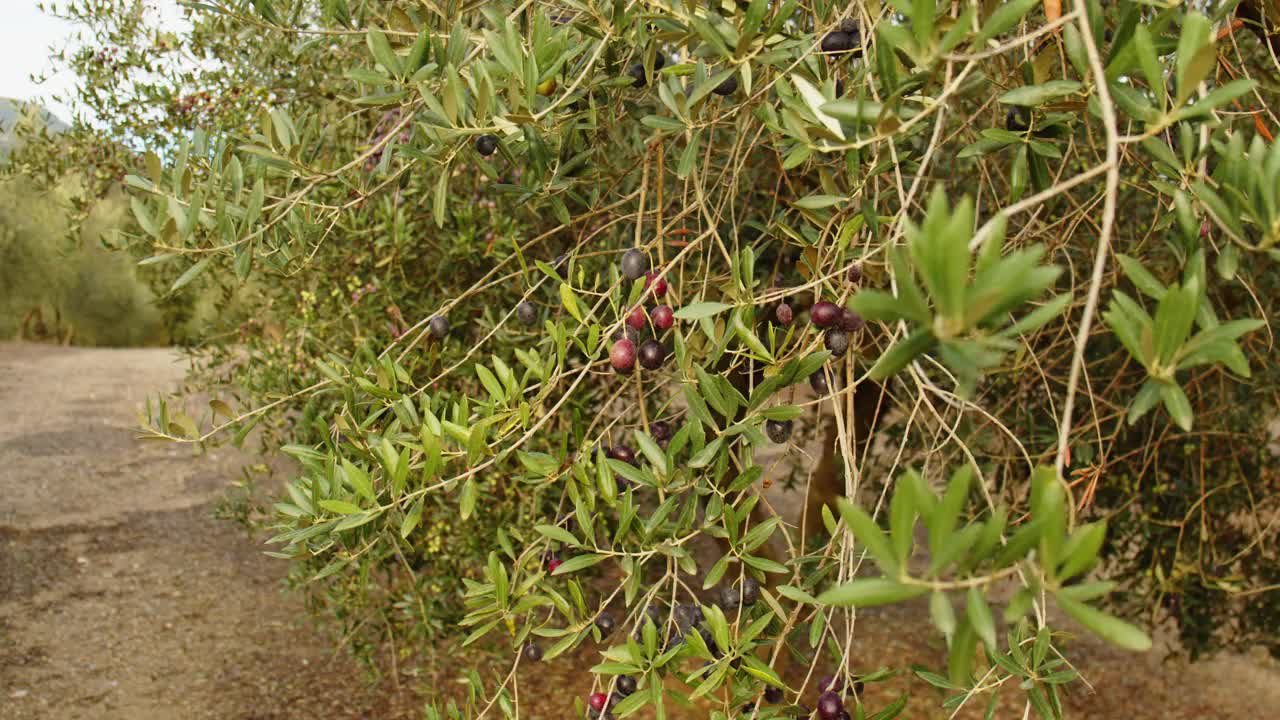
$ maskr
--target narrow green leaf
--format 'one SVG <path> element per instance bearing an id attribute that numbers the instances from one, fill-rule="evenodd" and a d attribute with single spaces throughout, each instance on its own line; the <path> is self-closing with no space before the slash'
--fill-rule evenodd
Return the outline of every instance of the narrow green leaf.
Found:
<path id="1" fill-rule="evenodd" d="M 573 546 L 581 546 L 579 540 L 566 530 L 556 526 L 541 524 L 536 525 L 534 529 L 545 537 Z"/>
<path id="2" fill-rule="evenodd" d="M 863 578 L 829 589 L 818 596 L 817 600 L 819 604 L 846 607 L 869 607 L 900 602 L 925 594 L 929 589 L 920 586 L 906 585 L 887 578 Z"/>
<path id="3" fill-rule="evenodd" d="M 594 565 L 604 560 L 608 556 L 597 554 L 584 554 L 574 556 L 561 563 L 551 575 L 558 576 L 574 572 Z"/>
<path id="4" fill-rule="evenodd" d="M 1064 559 L 1057 573 L 1058 581 L 1065 581 L 1088 569 L 1096 560 L 1106 535 L 1106 520 L 1101 520 L 1078 527 L 1064 547 L 1062 553 Z"/>
<path id="5" fill-rule="evenodd" d="M 868 514 L 844 498 L 839 498 L 838 505 L 840 515 L 855 537 L 872 555 L 884 572 L 891 575 L 896 574 L 899 566 L 895 561 L 894 553 L 888 539 L 883 531 Z"/>
<path id="6" fill-rule="evenodd" d="M 1066 613 L 1082 625 L 1109 642 L 1121 648 L 1141 652 L 1149 650 L 1153 646 L 1148 635 L 1135 626 L 1075 600 L 1070 599 L 1060 593 L 1056 596 L 1058 604 Z"/>
<path id="7" fill-rule="evenodd" d="M 989 651 L 993 652 L 997 651 L 995 628 L 991 610 L 986 600 L 983 590 L 977 586 L 969 587 L 967 594 L 966 615 L 974 630 Z"/>
<path id="8" fill-rule="evenodd" d="M 999 102 L 1005 104 L 1034 107 L 1078 92 L 1084 87 L 1080 82 L 1069 80 L 1052 80 L 1042 84 L 1030 86 L 1022 86 L 1006 92 L 1000 96 Z"/>
<path id="9" fill-rule="evenodd" d="M 194 264 L 178 277 L 170 288 L 170 293 L 175 292 L 184 287 L 207 270 L 211 263 L 212 257 L 207 257 Z"/>
<path id="10" fill-rule="evenodd" d="M 469 477 L 463 485 L 459 500 L 459 510 L 462 521 L 466 521 L 474 511 L 477 500 L 477 489 L 474 481 L 474 477 Z"/>
<path id="11" fill-rule="evenodd" d="M 682 307 L 674 313 L 674 318 L 682 320 L 697 320 L 708 317 L 712 317 L 734 306 L 717 302 L 695 302 Z"/>
<path id="12" fill-rule="evenodd" d="M 319 506 L 332 512 L 344 515 L 351 515 L 361 513 L 362 509 L 358 506 L 350 502 L 326 499 L 319 501 Z"/>

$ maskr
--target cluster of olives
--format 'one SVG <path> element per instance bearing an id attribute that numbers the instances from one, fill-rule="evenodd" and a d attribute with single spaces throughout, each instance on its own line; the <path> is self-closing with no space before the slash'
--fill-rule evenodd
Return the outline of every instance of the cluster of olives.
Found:
<path id="1" fill-rule="evenodd" d="M 865 324 L 863 318 L 853 311 L 830 302 L 823 301 L 815 304 L 810 311 L 810 320 L 815 326 L 825 329 L 824 338 L 824 346 L 836 357 L 842 357 L 849 347 L 849 333 L 861 330 Z"/>
<path id="2" fill-rule="evenodd" d="M 669 329 L 674 325 L 674 312 L 668 304 L 658 304 L 647 311 L 643 305 L 637 305 L 628 313 L 622 330 L 610 349 L 610 362 L 615 371 L 621 374 L 628 374 L 632 372 L 637 361 L 645 370 L 656 370 L 664 365 L 669 353 L 667 347 L 657 339 L 656 334 Z M 650 270 L 648 257 L 640 250 L 632 249 L 623 254 L 620 264 L 621 274 L 628 282 L 645 278 L 645 298 L 659 300 L 668 293 L 668 282 L 656 272 Z M 650 323 L 654 329 L 655 337 L 645 340 L 637 346 L 641 332 Z"/>

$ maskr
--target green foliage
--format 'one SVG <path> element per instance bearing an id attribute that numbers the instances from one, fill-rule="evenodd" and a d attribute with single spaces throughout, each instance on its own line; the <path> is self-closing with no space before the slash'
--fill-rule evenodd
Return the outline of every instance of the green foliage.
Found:
<path id="1" fill-rule="evenodd" d="M 1273 259 L 1280 259 L 1274 247 L 1280 240 L 1280 217 L 1277 206 L 1280 195 L 1280 150 L 1273 144 L 1267 145 L 1260 136 L 1253 137 L 1246 152 L 1244 135 L 1235 133 L 1227 141 L 1224 148 L 1219 142 L 1220 160 L 1211 177 L 1195 181 L 1194 192 L 1214 220 L 1228 235 L 1231 241 L 1250 251 L 1265 251 Z"/>
<path id="2" fill-rule="evenodd" d="M 1060 314 L 1070 301 L 1070 294 L 1060 294 L 1016 323 L 1007 323 L 1009 314 L 1043 293 L 1057 278 L 1061 269 L 1038 264 L 1044 250 L 1038 244 L 1002 257 L 1001 248 L 1005 238 L 1005 218 L 999 215 L 991 222 L 975 264 L 971 264 L 969 249 L 973 224 L 973 203 L 966 198 L 951 214 L 941 191 L 934 194 L 923 227 L 904 222 L 909 251 L 905 257 L 896 247 L 890 250 L 898 290 L 896 297 L 877 290 L 863 290 L 854 297 L 850 306 L 867 319 L 885 322 L 911 321 L 907 337 L 885 352 L 867 374 L 872 380 L 882 380 L 896 373 L 922 353 L 937 346 L 942 360 L 956 376 L 966 395 L 974 386 L 981 370 L 998 365 L 1006 351 L 1016 348 L 1018 334 L 1034 331 Z M 916 285 L 916 275 L 924 285 L 923 290 Z"/>
<path id="3" fill-rule="evenodd" d="M 110 74 L 76 58 L 91 87 L 128 97 L 90 98 L 112 139 L 142 138 L 156 153 L 103 166 L 126 171 L 134 221 L 129 242 L 169 294 L 198 290 L 243 303 L 247 319 L 199 354 L 204 384 L 227 399 L 196 419 L 153 405 L 150 432 L 180 442 L 242 441 L 252 429 L 300 464 L 274 508 L 274 551 L 368 657 L 392 634 L 402 649 L 446 641 L 514 650 L 541 641 L 547 661 L 600 641 L 599 688 L 626 674 L 640 683 L 616 714 L 704 699 L 723 718 L 773 685 L 797 702 L 805 692 L 776 659 L 791 656 L 873 682 L 838 643 L 852 608 L 920 599 L 951 652 L 925 680 L 954 692 L 946 708 L 1005 685 L 1046 719 L 1062 715 L 1059 687 L 1075 681 L 1042 603 L 1049 600 L 1080 626 L 1132 651 L 1149 647 L 1145 631 L 1099 607 L 1104 601 L 1135 616 L 1175 619 L 1192 650 L 1263 638 L 1275 622 L 1274 477 L 1263 449 L 1277 379 L 1270 347 L 1277 273 L 1269 251 L 1274 157 L 1242 105 L 1270 92 L 1234 75 L 1232 63 L 1270 65 L 1265 47 L 1228 61 L 1213 21 L 1182 5 L 1094 4 L 1047 32 L 1039 3 L 895 3 L 893 14 L 826 2 L 497 3 L 426 9 L 419 3 L 267 1 L 192 6 L 193 29 L 180 50 L 220 61 L 207 68 L 145 72 L 171 52 L 109 3 L 72 2 L 66 13 L 109 30 L 134 53 Z M 758 459 L 775 424 L 804 416 L 814 406 L 837 416 L 833 474 L 775 479 Z M 762 487 L 772 480 L 848 492 L 838 511 L 798 521 L 769 511 Z M 612 345 L 637 306 L 643 334 L 670 352 L 659 367 L 620 376 L 609 367 Z M 514 715 L 513 672 L 467 700 Z M 178 88 L 222 97 L 196 123 Z M 644 280 L 619 268 L 618 257 L 634 247 L 657 275 Z M 881 383 L 887 419 L 875 428 L 861 400 Z M 997 579 L 1021 588 L 1001 613 L 985 595 Z M 822 299 L 840 316 L 819 330 L 802 313 Z M 676 308 L 669 331 L 647 325 L 659 301 Z M 626 616 L 606 639 L 594 621 L 604 611 Z M 977 644 L 998 683 L 974 681 Z M 679 606 L 699 608 L 698 630 L 680 626 Z M 708 567 L 694 549 L 714 539 L 721 547 Z M 903 703 L 854 712 L 894 718 Z M 879 578 L 857 574 L 865 557 L 881 568 Z M 778 717 L 786 706 L 758 705 L 758 717 Z"/>

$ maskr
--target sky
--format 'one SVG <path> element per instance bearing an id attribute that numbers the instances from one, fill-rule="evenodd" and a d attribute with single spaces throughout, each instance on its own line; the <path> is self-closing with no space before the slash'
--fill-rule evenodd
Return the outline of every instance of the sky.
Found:
<path id="1" fill-rule="evenodd" d="M 75 86 L 75 77 L 69 73 L 53 74 L 42 84 L 34 83 L 31 76 L 51 73 L 53 65 L 49 59 L 50 47 L 62 48 L 75 33 L 74 27 L 41 11 L 38 7 L 38 0 L 0 0 L 0 70 L 0 96 L 38 102 L 63 120 L 70 122 L 72 114 L 67 101 Z M 166 25 L 177 23 L 180 13 L 176 0 L 143 0 Z M 57 103 L 50 98 L 55 95 L 63 96 L 63 101 Z M 46 0 L 46 4 L 59 2 L 63 0 Z"/>
<path id="2" fill-rule="evenodd" d="M 50 46 L 62 45 L 73 30 L 68 24 L 41 12 L 37 7 L 37 0 L 0 0 L 5 5 L 4 20 L 0 24 L 0 97 L 37 101 L 63 120 L 69 120 L 71 114 L 65 103 L 58 103 L 48 99 L 55 94 L 68 94 L 74 85 L 74 78 L 68 74 L 56 75 L 40 86 L 33 81 L 30 75 L 48 73 L 53 67 L 48 58 Z"/>

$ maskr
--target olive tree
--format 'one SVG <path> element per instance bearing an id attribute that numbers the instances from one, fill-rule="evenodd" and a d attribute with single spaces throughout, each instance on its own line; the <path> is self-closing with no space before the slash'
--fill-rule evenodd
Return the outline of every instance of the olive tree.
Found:
<path id="1" fill-rule="evenodd" d="M 161 400 L 149 420 L 153 435 L 192 444 L 244 437 L 255 428 L 300 467 L 273 507 L 275 549 L 362 645 L 427 643 L 462 626 L 461 642 L 506 645 L 513 669 L 598 643 L 595 693 L 578 700 L 579 712 L 617 716 L 701 698 L 715 718 L 804 716 L 893 718 L 904 706 L 865 707 L 858 689 L 893 672 L 848 656 L 859 609 L 920 598 L 949 652 L 936 671 L 915 671 L 949 693 L 948 708 L 1017 693 L 1041 717 L 1061 715 L 1060 685 L 1076 681 L 1053 625 L 1063 617 L 1133 652 L 1152 646 L 1143 629 L 1106 608 L 1153 623 L 1174 620 L 1192 650 L 1264 637 L 1277 612 L 1273 485 L 1265 432 L 1276 384 L 1271 355 L 1280 160 L 1264 77 L 1277 69 L 1257 6 L 1048 1 L 839 3 L 820 0 L 421 3 L 350 0 L 189 1 L 190 34 L 142 42 L 117 3 L 72 2 L 69 14 L 123 34 L 129 62 L 93 83 L 124 92 L 129 68 L 142 72 L 147 122 L 119 97 L 104 107 L 122 133 L 156 140 L 127 180 L 146 262 L 170 268 L 171 287 L 254 285 L 260 311 L 204 356 L 205 379 L 229 390 L 203 415 Z M 779 444 L 793 454 L 798 493 L 838 492 L 808 525 L 762 502 L 768 479 L 757 454 Z M 834 417 L 831 473 L 809 473 L 792 423 L 819 413 Z M 460 717 L 516 714 L 520 673 L 478 684 Z M 201 59 L 166 79 L 144 63 L 171 51 Z"/>

